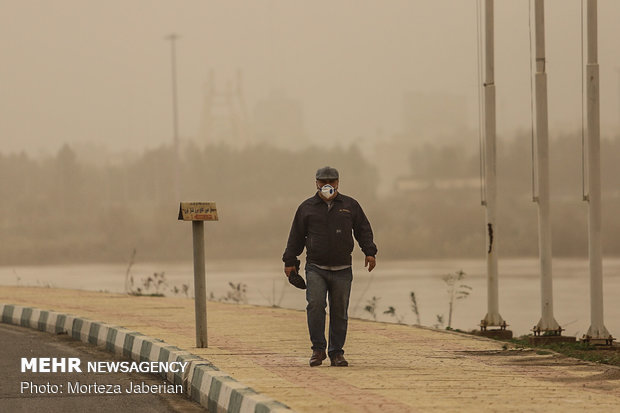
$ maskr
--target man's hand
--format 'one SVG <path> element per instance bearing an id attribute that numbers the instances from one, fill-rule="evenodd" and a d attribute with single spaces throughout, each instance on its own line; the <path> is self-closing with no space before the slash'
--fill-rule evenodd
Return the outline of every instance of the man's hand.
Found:
<path id="1" fill-rule="evenodd" d="M 368 267 L 368 272 L 370 272 L 374 269 L 376 265 L 376 261 L 375 257 L 371 256 L 366 256 L 365 261 L 365 267 Z"/>
<path id="2" fill-rule="evenodd" d="M 287 277 L 289 277 L 291 273 L 291 272 L 296 270 L 296 267 L 294 266 L 286 267 L 285 265 L 284 270 L 284 271 Z"/>

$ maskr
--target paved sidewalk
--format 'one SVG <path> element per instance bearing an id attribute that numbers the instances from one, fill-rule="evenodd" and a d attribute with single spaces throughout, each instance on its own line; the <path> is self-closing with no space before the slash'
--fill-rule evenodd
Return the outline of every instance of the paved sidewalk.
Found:
<path id="1" fill-rule="evenodd" d="M 533 351 L 503 350 L 502 343 L 461 334 L 400 325 L 350 320 L 346 356 L 350 363 L 348 368 L 321 367 L 311 368 L 307 365 L 310 351 L 304 311 L 208 302 L 209 349 L 195 349 L 194 300 L 177 298 L 137 297 L 124 295 L 72 290 L 2 286 L 0 290 L 0 302 L 57 311 L 121 326 L 159 339 L 204 358 L 240 382 L 263 394 L 281 402 L 298 412 L 365 412 L 468 411 L 582 411 L 587 408 L 616 412 L 620 403 L 620 368 L 589 363 L 554 355 L 538 355 Z"/>

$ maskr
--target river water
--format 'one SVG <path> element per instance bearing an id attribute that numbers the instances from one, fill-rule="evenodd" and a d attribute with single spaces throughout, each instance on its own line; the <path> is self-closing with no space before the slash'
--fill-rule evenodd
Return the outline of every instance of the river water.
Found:
<path id="1" fill-rule="evenodd" d="M 486 264 L 484 260 L 441 260 L 379 261 L 376 268 L 370 275 L 358 262 L 362 258 L 356 258 L 349 316 L 361 318 L 374 318 L 365 308 L 373 296 L 378 298 L 375 313 L 379 321 L 415 323 L 416 317 L 411 308 L 410 292 L 415 292 L 421 324 L 431 326 L 437 324 L 437 315 L 443 315 L 446 325 L 448 320 L 449 297 L 443 275 L 462 270 L 467 274 L 461 283 L 471 287 L 471 294 L 467 298 L 455 301 L 452 317 L 452 327 L 465 330 L 475 329 L 487 311 Z M 233 290 L 228 283 L 245 284 L 245 297 L 248 303 L 266 306 L 276 304 L 286 308 L 305 309 L 305 294 L 287 283 L 279 261 L 238 260 L 206 262 L 208 295 L 220 300 Z M 124 292 L 127 264 L 90 264 L 84 265 L 34 266 L 0 266 L 0 285 L 40 286 L 114 292 Z M 539 321 L 541 313 L 539 263 L 537 258 L 499 260 L 499 303 L 500 313 L 516 336 L 526 334 Z M 565 335 L 583 336 L 590 324 L 589 272 L 587 259 L 553 259 L 554 312 L 556 321 L 566 330 Z M 159 288 L 165 295 L 174 295 L 174 286 L 180 290 L 176 295 L 185 296 L 182 286 L 187 284 L 189 297 L 193 294 L 193 268 L 191 262 L 178 263 L 138 263 L 132 267 L 130 273 L 134 279 L 134 287 L 143 287 L 143 281 L 155 273 L 164 273 L 165 286 Z M 620 335 L 620 259 L 605 259 L 604 264 L 604 298 L 605 326 L 615 338 Z M 391 306 L 395 308 L 395 316 L 382 313 Z"/>

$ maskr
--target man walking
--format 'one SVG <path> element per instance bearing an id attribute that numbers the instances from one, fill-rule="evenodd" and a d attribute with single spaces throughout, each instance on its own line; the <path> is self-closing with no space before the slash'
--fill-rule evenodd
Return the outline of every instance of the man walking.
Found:
<path id="1" fill-rule="evenodd" d="M 329 355 L 332 366 L 348 366 L 343 349 L 347 331 L 349 299 L 352 279 L 351 255 L 354 246 L 353 235 L 365 255 L 365 266 L 371 272 L 376 264 L 375 258 L 377 248 L 373 241 L 373 234 L 370 224 L 358 202 L 354 199 L 338 192 L 339 174 L 335 168 L 327 166 L 316 171 L 316 194 L 302 203 L 298 208 L 293 221 L 283 258 L 285 275 L 289 278 L 296 268 L 297 258 L 306 247 L 306 277 L 307 321 L 313 352 L 309 362 L 311 366 L 318 366 Z M 330 311 L 329 332 L 329 348 L 325 339 L 326 299 L 328 299 Z"/>

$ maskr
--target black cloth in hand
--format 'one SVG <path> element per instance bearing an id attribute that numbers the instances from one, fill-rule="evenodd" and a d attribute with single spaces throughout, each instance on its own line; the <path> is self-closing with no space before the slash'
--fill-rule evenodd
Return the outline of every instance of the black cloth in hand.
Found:
<path id="1" fill-rule="evenodd" d="M 291 284 L 297 288 L 302 289 L 306 289 L 307 287 L 305 281 L 302 276 L 299 275 L 300 260 L 297 260 L 295 266 L 296 268 L 290 272 L 288 279 Z"/>

